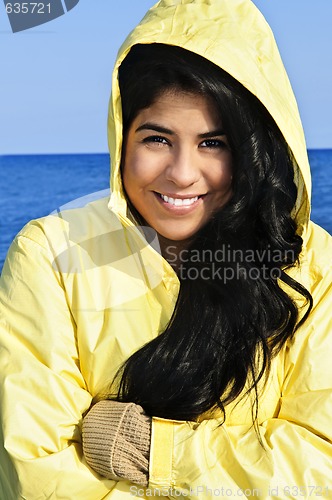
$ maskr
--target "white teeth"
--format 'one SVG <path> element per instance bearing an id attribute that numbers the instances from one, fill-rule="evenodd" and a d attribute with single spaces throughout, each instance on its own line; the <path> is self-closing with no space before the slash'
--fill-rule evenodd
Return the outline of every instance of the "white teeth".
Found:
<path id="1" fill-rule="evenodd" d="M 198 196 L 197 196 L 193 198 L 182 199 L 178 198 L 174 198 L 166 196 L 167 195 L 160 194 L 161 197 L 165 202 L 175 206 L 189 206 L 196 202 L 198 200 Z"/>

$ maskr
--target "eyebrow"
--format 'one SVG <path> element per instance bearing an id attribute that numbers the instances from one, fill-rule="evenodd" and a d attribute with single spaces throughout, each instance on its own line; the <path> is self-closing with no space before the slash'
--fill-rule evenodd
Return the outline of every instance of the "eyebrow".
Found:
<path id="1" fill-rule="evenodd" d="M 149 122 L 143 124 L 137 128 L 135 132 L 138 132 L 144 130 L 152 130 L 157 132 L 166 134 L 171 135 L 175 135 L 173 131 L 167 128 L 166 128 L 154 123 Z M 213 137 L 226 135 L 225 132 L 221 129 L 217 129 L 217 130 L 206 132 L 207 133 L 198 134 L 198 137 L 203 139 Z"/>
<path id="2" fill-rule="evenodd" d="M 171 130 L 156 124 L 149 122 L 147 123 L 145 123 L 138 127 L 135 132 L 138 132 L 142 130 L 152 130 L 157 132 L 166 134 L 170 135 L 174 135 L 174 132 Z"/>
<path id="3" fill-rule="evenodd" d="M 221 130 L 223 129 L 219 129 L 217 130 L 208 132 L 201 134 L 198 135 L 199 138 L 207 138 L 219 136 L 222 136 L 226 135 L 225 131 Z"/>

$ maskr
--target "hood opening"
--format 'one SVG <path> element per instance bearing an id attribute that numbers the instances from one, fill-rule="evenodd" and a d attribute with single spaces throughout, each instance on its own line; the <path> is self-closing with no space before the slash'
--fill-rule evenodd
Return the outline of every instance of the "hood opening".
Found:
<path id="1" fill-rule="evenodd" d="M 133 53 L 137 52 L 137 46 L 148 44 L 161 44 L 179 47 L 202 57 L 230 75 L 260 101 L 271 116 L 285 139 L 294 158 L 294 179 L 298 192 L 294 213 L 298 226 L 298 230 L 302 237 L 310 214 L 310 203 L 311 179 L 304 136 L 296 102 L 271 30 L 262 15 L 250 0 L 193 0 L 189 1 L 162 0 L 149 10 L 141 22 L 127 38 L 119 52 L 113 75 L 113 83 L 109 114 L 108 135 L 112 164 L 110 208 L 122 216 L 127 218 L 127 205 L 122 186 L 120 169 L 122 149 L 123 120 L 119 82 L 119 69 L 122 63 L 126 66 L 131 57 L 126 58 L 133 47 Z"/>

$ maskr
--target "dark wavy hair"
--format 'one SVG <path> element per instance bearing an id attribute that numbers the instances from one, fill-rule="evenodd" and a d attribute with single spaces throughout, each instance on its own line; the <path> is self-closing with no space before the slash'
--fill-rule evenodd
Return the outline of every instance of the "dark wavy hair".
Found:
<path id="1" fill-rule="evenodd" d="M 312 306 L 311 294 L 284 271 L 297 264 L 303 243 L 291 214 L 297 198 L 297 190 L 293 179 L 295 161 L 280 131 L 272 118 L 260 101 L 231 76 L 204 58 L 178 47 L 156 44 L 134 46 L 120 67 L 119 80 L 122 101 L 124 136 L 139 111 L 149 106 L 165 91 L 173 90 L 202 95 L 211 100 L 220 114 L 233 156 L 233 197 L 198 233 L 188 251 L 214 256 L 218 251 L 228 249 L 226 259 L 220 262 L 213 259 L 183 263 L 187 268 L 180 279 L 180 289 L 174 312 L 164 332 L 133 354 L 119 370 L 114 381 L 118 400 L 140 404 L 149 415 L 182 420 L 195 420 L 206 411 L 219 407 L 225 417 L 225 405 L 247 394 L 253 394 L 252 405 L 253 422 L 257 427 L 259 384 L 268 375 L 273 358 L 308 315 Z M 305 309 L 299 309 L 288 293 L 287 289 L 304 299 Z M 231 269 L 235 279 L 224 279 Z M 188 279 L 189 274 L 195 268 L 195 279 Z M 250 252 L 251 258 L 240 258 Z M 133 213 L 139 216 L 128 200 Z"/>

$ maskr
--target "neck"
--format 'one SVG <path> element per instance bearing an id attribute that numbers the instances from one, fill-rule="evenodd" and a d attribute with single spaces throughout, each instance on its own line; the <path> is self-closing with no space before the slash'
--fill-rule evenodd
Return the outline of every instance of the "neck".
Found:
<path id="1" fill-rule="evenodd" d="M 164 237 L 159 234 L 158 237 L 162 256 L 166 259 L 176 272 L 179 270 L 181 263 L 181 251 L 187 249 L 193 239 L 189 239 L 178 241 L 170 240 Z"/>

